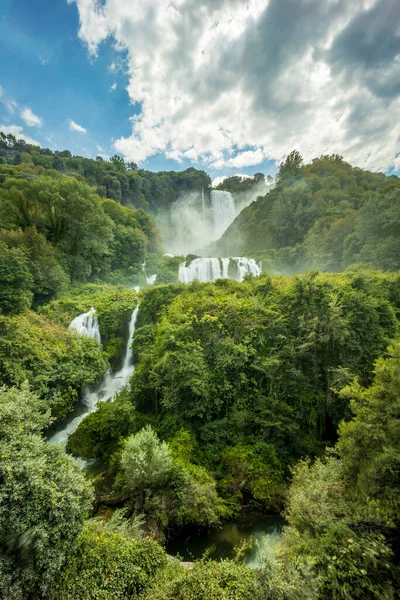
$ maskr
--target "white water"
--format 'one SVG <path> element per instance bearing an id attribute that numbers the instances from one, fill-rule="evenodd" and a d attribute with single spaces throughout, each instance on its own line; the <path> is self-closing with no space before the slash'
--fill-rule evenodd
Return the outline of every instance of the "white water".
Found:
<path id="1" fill-rule="evenodd" d="M 211 207 L 213 219 L 213 236 L 214 240 L 219 239 L 224 232 L 230 225 L 237 215 L 234 198 L 230 192 L 217 190 L 211 190 Z"/>
<path id="2" fill-rule="evenodd" d="M 157 274 L 154 274 L 150 276 L 147 275 L 146 268 L 146 263 L 145 261 L 142 265 L 142 269 L 145 276 L 147 285 L 152 285 L 155 283 L 157 276 Z"/>
<path id="3" fill-rule="evenodd" d="M 101 344 L 101 338 L 99 325 L 95 310 L 93 307 L 86 313 L 82 314 L 78 316 L 72 320 L 69 326 L 70 329 L 75 329 L 78 333 L 87 337 L 92 338 L 96 340 Z"/>
<path id="4" fill-rule="evenodd" d="M 179 280 L 184 283 L 189 283 L 195 280 L 202 282 L 212 282 L 220 278 L 230 278 L 242 282 L 246 274 L 250 274 L 257 276 L 261 274 L 262 270 L 261 263 L 257 263 L 254 259 L 248 259 L 244 257 L 234 257 L 232 258 L 195 258 L 187 267 L 183 262 L 179 268 Z M 229 267 L 231 267 L 231 276 L 229 273 Z"/>
<path id="5" fill-rule="evenodd" d="M 131 347 L 139 309 L 138 305 L 132 313 L 129 328 L 129 332 L 127 346 L 122 367 L 117 373 L 113 374 L 110 368 L 108 370 L 98 385 L 94 389 L 86 388 L 83 391 L 82 400 L 77 410 L 78 414 L 70 418 L 67 423 L 52 436 L 47 440 L 51 443 L 56 444 L 64 443 L 71 434 L 76 430 L 78 426 L 85 417 L 96 410 L 98 402 L 102 402 L 111 400 L 119 390 L 127 384 L 134 371 L 132 351 Z"/>

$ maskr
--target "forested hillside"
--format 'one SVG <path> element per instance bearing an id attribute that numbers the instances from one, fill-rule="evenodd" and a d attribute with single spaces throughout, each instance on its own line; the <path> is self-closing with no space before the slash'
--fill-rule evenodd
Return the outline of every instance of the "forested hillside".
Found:
<path id="1" fill-rule="evenodd" d="M 216 246 L 222 254 L 262 256 L 265 270 L 241 271 L 248 258 L 212 260 L 220 275 L 207 282 L 177 278 L 183 256 L 163 256 L 162 241 L 150 211 L 158 212 L 184 189 L 201 190 L 209 177 L 193 169 L 180 174 L 147 174 L 115 157 L 111 161 L 91 160 L 53 152 L 2 136 L 0 178 L 0 599 L 7 600 L 393 600 L 399 595 L 400 367 L 400 294 L 398 209 L 399 179 L 352 168 L 339 157 L 323 157 L 304 167 L 298 154 L 291 154 L 281 167 L 274 187 L 240 214 Z M 172 541 L 200 539 L 230 524 L 235 538 L 227 554 L 220 554 L 213 544 L 187 564 L 166 554 Z M 284 526 L 271 546 L 254 536 L 245 539 L 238 533 L 245 519 L 280 519 Z M 250 179 L 232 176 L 218 186 L 242 202 L 257 190 L 266 191 L 264 175 Z M 265 266 L 299 271 L 307 264 L 321 267 L 298 275 L 270 274 Z M 145 264 L 157 273 L 156 285 L 146 285 Z M 162 190 L 151 199 L 156 180 Z"/>
<path id="2" fill-rule="evenodd" d="M 0 165 L 0 279 L 3 283 L 0 292 L 0 308 L 5 313 L 18 312 L 34 304 L 42 303 L 65 291 L 69 285 L 87 281 L 138 282 L 142 276 L 142 262 L 161 251 L 161 239 L 151 216 L 142 210 L 122 205 L 111 199 L 101 198 L 92 187 L 74 177 L 62 174 L 53 169 L 45 169 L 26 162 L 16 166 Z"/>
<path id="3" fill-rule="evenodd" d="M 298 152 L 293 152 L 280 167 L 275 188 L 243 210 L 217 243 L 207 248 L 207 256 L 220 256 L 241 255 L 263 257 L 265 268 L 271 268 L 283 272 L 303 272 L 308 269 L 315 268 L 333 272 L 342 270 L 353 263 L 369 263 L 375 267 L 391 270 L 400 268 L 400 181 L 398 177 L 365 171 L 351 166 L 338 155 L 322 156 L 305 165 Z"/>
<path id="4" fill-rule="evenodd" d="M 152 172 L 141 169 L 134 163 L 125 163 L 121 157 L 116 155 L 107 160 L 99 156 L 95 160 L 78 156 L 73 156 L 69 150 L 55 151 L 28 144 L 23 140 L 17 140 L 14 136 L 0 132 L 0 165 L 15 165 L 24 164 L 31 167 L 40 167 L 35 171 L 40 173 L 44 170 L 54 170 L 66 175 L 72 176 L 94 188 L 97 195 L 103 198 L 108 198 L 122 204 L 149 211 L 155 214 L 168 208 L 182 194 L 199 191 L 203 188 L 207 191 L 211 184 L 211 179 L 205 172 L 192 168 L 182 172 Z"/>

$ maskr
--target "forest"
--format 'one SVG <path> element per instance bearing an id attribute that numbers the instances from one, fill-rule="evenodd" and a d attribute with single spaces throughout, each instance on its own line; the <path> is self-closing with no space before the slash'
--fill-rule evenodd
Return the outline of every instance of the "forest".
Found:
<path id="1" fill-rule="evenodd" d="M 309 164 L 305 164 L 299 152 L 293 151 L 282 164 L 276 178 L 276 184 L 273 189 L 244 209 L 219 240 L 206 250 L 208 256 L 244 255 L 262 258 L 265 268 L 287 274 L 291 274 L 312 269 L 335 272 L 342 271 L 350 265 L 357 263 L 370 264 L 374 267 L 386 270 L 396 270 L 400 268 L 400 224 L 399 220 L 400 182 L 398 176 L 366 171 L 346 163 L 340 155 L 326 155 L 315 159 Z"/>
<path id="2" fill-rule="evenodd" d="M 182 194 L 212 189 L 209 176 L 200 170 L 150 173 L 117 157 L 93 160 L 40 148 L 0 134 L 0 594 L 1 600 L 216 600 L 395 600 L 400 594 L 400 281 L 399 178 L 354 168 L 338 156 L 323 156 L 306 165 L 295 151 L 280 166 L 275 182 L 268 181 L 269 191 L 242 211 L 218 242 L 203 252 L 214 257 L 245 256 L 263 260 L 262 275 L 184 284 L 178 280 L 179 263 L 196 257 L 164 257 L 163 241 L 154 219 Z M 199 536 L 252 514 L 283 516 L 283 531 L 272 551 L 261 552 L 256 567 L 246 562 L 250 542 L 241 539 L 230 558 L 219 558 L 212 547 L 189 563 L 169 555 L 168 544 L 175 537 Z M 75 415 L 86 389 L 95 389 L 109 373 L 118 373 L 132 350 L 132 372 L 128 384 L 82 419 L 63 445 L 48 442 L 54 432 Z M 264 175 L 251 178 L 230 177 L 217 186 L 239 198 L 258 185 L 265 192 Z M 101 342 L 68 327 L 72 320 L 92 310 L 98 321 Z M 146 267 L 158 275 L 154 286 L 147 283 Z M 133 336 L 129 337 L 133 310 L 138 307 Z"/>

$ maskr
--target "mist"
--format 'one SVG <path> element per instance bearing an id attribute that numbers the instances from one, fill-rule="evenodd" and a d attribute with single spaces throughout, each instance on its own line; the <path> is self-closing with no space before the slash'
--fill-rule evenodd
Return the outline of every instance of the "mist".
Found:
<path id="1" fill-rule="evenodd" d="M 159 214 L 157 218 L 157 224 L 162 233 L 164 250 L 169 254 L 185 256 L 189 254 L 196 254 L 202 256 L 210 255 L 207 248 L 211 243 L 218 241 L 242 210 L 251 204 L 257 197 L 265 195 L 273 186 L 263 181 L 259 181 L 250 190 L 233 194 L 224 190 L 201 190 L 194 192 L 182 194 L 167 210 Z"/>

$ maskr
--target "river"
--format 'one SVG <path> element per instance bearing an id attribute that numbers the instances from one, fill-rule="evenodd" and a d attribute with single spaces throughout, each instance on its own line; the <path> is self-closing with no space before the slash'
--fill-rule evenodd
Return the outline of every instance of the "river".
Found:
<path id="1" fill-rule="evenodd" d="M 251 547 L 245 552 L 244 561 L 248 566 L 255 567 L 259 566 L 263 555 L 272 553 L 275 545 L 280 539 L 284 521 L 281 517 L 275 516 L 250 515 L 245 518 L 224 524 L 219 528 L 184 535 L 168 541 L 166 545 L 166 552 L 173 556 L 179 555 L 183 561 L 193 561 L 202 557 L 206 550 L 212 549 L 210 558 L 217 559 L 234 558 L 236 554 L 235 549 L 244 541 L 251 542 Z"/>

